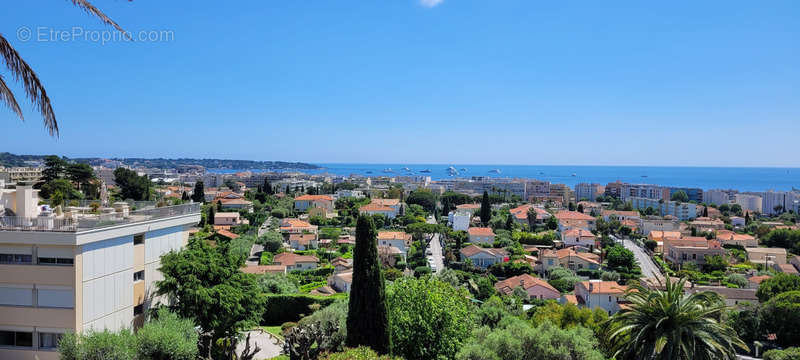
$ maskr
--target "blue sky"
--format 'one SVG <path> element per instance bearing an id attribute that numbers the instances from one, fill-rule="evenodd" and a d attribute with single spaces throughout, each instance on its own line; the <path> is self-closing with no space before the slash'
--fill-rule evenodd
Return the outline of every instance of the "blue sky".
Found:
<path id="1" fill-rule="evenodd" d="M 53 101 L 61 129 L 60 138 L 49 138 L 37 113 L 27 112 L 24 124 L 0 107 L 0 151 L 75 156 L 202 157 L 321 162 L 749 166 L 800 166 L 800 66 L 800 3 L 796 1 L 676 1 L 672 2 L 483 0 L 300 1 L 242 0 L 230 5 L 217 1 L 93 0 L 129 32 L 168 31 L 167 40 L 102 43 L 85 38 L 52 40 L 46 30 L 109 30 L 64 0 L 16 2 L 0 13 L 0 30 L 40 75 Z M 29 28 L 40 41 L 20 41 L 19 27 Z M 3 67 L 0 73 L 11 82 Z"/>

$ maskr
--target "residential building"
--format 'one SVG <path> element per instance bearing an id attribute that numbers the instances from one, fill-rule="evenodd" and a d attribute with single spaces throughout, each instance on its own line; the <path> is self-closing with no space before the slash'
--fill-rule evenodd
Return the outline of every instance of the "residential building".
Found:
<path id="1" fill-rule="evenodd" d="M 800 256 L 795 256 L 794 257 L 793 256 L 789 262 L 799 271 L 800 271 Z"/>
<path id="2" fill-rule="evenodd" d="M 460 249 L 461 259 L 462 261 L 471 260 L 472 264 L 477 267 L 483 268 L 485 269 L 494 264 L 508 261 L 508 253 L 504 249 L 488 248 L 484 248 L 474 245 L 470 245 Z"/>
<path id="3" fill-rule="evenodd" d="M 729 190 L 713 189 L 711 190 L 704 191 L 703 197 L 706 204 L 712 205 L 716 205 L 729 204 L 733 201 L 735 196 L 737 195 L 738 191 L 734 190 Z M 760 206 L 759 209 L 760 212 Z"/>
<path id="4" fill-rule="evenodd" d="M 188 228 L 200 222 L 200 204 L 193 204 L 129 211 L 127 204 L 100 215 L 71 213 L 60 216 L 53 215 L 46 207 L 36 206 L 34 191 L 27 186 L 17 187 L 13 197 L 18 210 L 15 216 L 0 216 L 0 321 L 0 359 L 59 359 L 55 346 L 63 333 L 106 329 L 113 331 L 141 326 L 146 310 L 165 299 L 154 296 L 156 282 L 164 278 L 159 271 L 161 255 L 181 248 L 188 242 Z"/>
<path id="5" fill-rule="evenodd" d="M 645 210 L 643 209 L 652 208 L 659 212 L 662 216 L 671 215 L 682 221 L 697 218 L 697 208 L 695 204 L 646 198 L 638 197 L 630 197 L 626 200 L 630 201 L 634 209 Z"/>
<path id="6" fill-rule="evenodd" d="M 776 271 L 787 274 L 792 275 L 798 275 L 799 273 L 797 269 L 791 264 L 774 264 L 773 267 Z"/>
<path id="7" fill-rule="evenodd" d="M 623 183 L 619 197 L 624 202 L 629 201 L 633 198 L 641 198 L 655 200 L 662 200 L 666 201 L 670 199 L 670 189 L 658 185 L 646 184 L 633 184 Z"/>
<path id="8" fill-rule="evenodd" d="M 307 209 L 313 207 L 322 208 L 329 212 L 334 210 L 334 201 L 332 197 L 328 195 L 302 195 L 294 199 L 294 206 L 297 211 L 307 211 Z"/>
<path id="9" fill-rule="evenodd" d="M 0 166 L 0 180 L 3 180 L 8 183 L 34 183 L 39 181 L 42 176 L 43 167 L 4 167 Z"/>
<path id="10" fill-rule="evenodd" d="M 752 212 L 750 213 L 758 212 L 762 212 L 763 206 L 763 202 L 761 197 L 757 195 L 747 194 L 735 194 L 734 202 L 742 207 L 743 212 Z"/>
<path id="11" fill-rule="evenodd" d="M 758 304 L 759 302 L 756 293 L 756 289 L 746 288 L 731 288 L 716 286 L 697 286 L 685 290 L 689 293 L 692 293 L 708 291 L 719 294 L 724 300 L 725 304 L 728 306 L 734 307 L 738 305 L 751 304 Z"/>
<path id="12" fill-rule="evenodd" d="M 318 234 L 318 227 L 307 222 L 299 219 L 293 218 L 285 218 L 280 221 L 279 229 L 281 233 L 288 237 L 289 234 L 298 234 L 307 233 Z"/>
<path id="13" fill-rule="evenodd" d="M 352 285 L 353 270 L 351 269 L 341 272 L 336 272 L 329 278 L 328 282 L 329 286 L 333 287 L 336 291 L 348 293 L 350 292 Z"/>
<path id="14" fill-rule="evenodd" d="M 596 270 L 600 269 L 601 264 L 601 260 L 599 256 L 588 252 L 579 252 L 573 247 L 558 250 L 544 249 L 539 252 L 539 262 L 537 265 L 536 270 L 541 273 L 546 274 L 556 267 L 561 267 L 576 271 L 582 269 L 587 269 Z"/>
<path id="15" fill-rule="evenodd" d="M 641 220 L 640 212 L 635 211 L 611 210 L 602 210 L 600 213 L 605 221 L 610 221 L 612 216 L 617 218 L 619 221 L 628 220 L 638 221 Z"/>
<path id="16" fill-rule="evenodd" d="M 744 217 L 738 216 L 732 216 L 730 217 L 731 225 L 735 228 L 741 228 L 745 226 L 746 226 L 746 220 Z"/>
<path id="17" fill-rule="evenodd" d="M 768 275 L 760 275 L 758 276 L 753 276 L 749 278 L 748 279 L 748 288 L 753 289 L 758 289 L 762 281 L 772 278 Z"/>
<path id="18" fill-rule="evenodd" d="M 314 249 L 318 248 L 318 242 L 317 235 L 312 233 L 294 233 L 289 235 L 289 244 L 292 249 L 301 251 L 305 250 Z"/>
<path id="19" fill-rule="evenodd" d="M 460 231 L 467 231 L 469 227 L 470 221 L 472 217 L 473 212 L 471 211 L 458 209 L 454 211 L 450 211 L 448 215 L 448 225 L 450 225 L 453 230 Z"/>
<path id="20" fill-rule="evenodd" d="M 5 181 L 0 179 L 0 215 L 6 214 L 7 209 L 12 210 L 14 216 L 18 216 L 28 218 L 32 218 L 38 216 L 40 211 L 38 205 L 40 200 L 39 195 L 39 190 L 33 189 L 32 185 L 17 185 L 15 189 L 5 189 Z"/>
<path id="21" fill-rule="evenodd" d="M 701 217 L 697 218 L 689 223 L 690 227 L 694 227 L 698 232 L 716 232 L 714 231 L 725 229 L 725 224 L 722 220 L 718 219 L 705 218 Z"/>
<path id="22" fill-rule="evenodd" d="M 747 234 L 742 234 L 727 230 L 720 230 L 716 232 L 716 239 L 720 241 L 724 245 L 733 245 L 745 247 L 758 247 L 758 240 L 751 235 Z"/>
<path id="23" fill-rule="evenodd" d="M 574 246 L 579 246 L 591 249 L 595 249 L 597 237 L 589 231 L 585 229 L 581 228 L 572 228 L 566 230 L 562 232 L 562 240 L 567 247 Z"/>
<path id="24" fill-rule="evenodd" d="M 528 274 L 522 274 L 524 275 L 515 276 L 495 283 L 494 288 L 500 293 L 506 295 L 511 295 L 515 288 L 519 287 L 525 291 L 530 299 L 546 300 L 551 299 L 560 299 L 560 292 L 544 280 L 540 279 Z"/>
<path id="25" fill-rule="evenodd" d="M 657 244 L 655 251 L 657 253 L 662 253 L 664 250 L 664 241 L 669 240 L 679 240 L 682 236 L 679 231 L 671 231 L 653 230 L 648 233 L 648 239 L 656 242 Z"/>
<path id="26" fill-rule="evenodd" d="M 688 201 L 694 201 L 698 203 L 704 202 L 704 190 L 698 188 L 674 187 L 668 187 L 669 194 L 670 200 L 672 195 L 679 191 L 682 191 L 688 195 Z"/>
<path id="27" fill-rule="evenodd" d="M 589 201 L 579 201 L 577 204 L 578 211 L 593 216 L 597 216 L 601 213 L 603 208 L 601 203 Z"/>
<path id="28" fill-rule="evenodd" d="M 398 216 L 399 212 L 395 208 L 375 203 L 370 203 L 359 208 L 359 214 L 366 214 L 371 215 L 382 214 L 388 218 L 393 219 Z"/>
<path id="29" fill-rule="evenodd" d="M 232 199 L 219 199 L 217 200 L 221 205 L 222 210 L 238 210 L 243 209 L 249 212 L 253 212 L 253 205 L 251 201 L 246 200 L 242 198 L 236 198 Z"/>
<path id="30" fill-rule="evenodd" d="M 341 190 L 337 190 L 334 197 L 339 198 L 350 197 L 357 198 L 361 198 L 365 197 L 365 196 L 363 192 L 359 190 L 347 190 L 343 189 Z"/>
<path id="31" fill-rule="evenodd" d="M 596 218 L 579 212 L 573 211 L 563 210 L 556 213 L 555 216 L 558 220 L 559 224 L 559 232 L 569 228 L 582 228 L 590 230 L 595 230 L 596 226 Z"/>
<path id="32" fill-rule="evenodd" d="M 648 234 L 653 231 L 678 231 L 680 228 L 680 222 L 676 220 L 672 219 L 667 219 L 660 217 L 647 217 L 639 220 L 639 232 L 642 234 Z"/>
<path id="33" fill-rule="evenodd" d="M 595 201 L 598 196 L 603 195 L 605 190 L 605 186 L 595 183 L 580 183 L 575 185 L 575 194 L 576 202 L 583 201 L 581 200 Z"/>
<path id="34" fill-rule="evenodd" d="M 513 217 L 515 222 L 522 224 L 528 224 L 528 213 L 529 209 L 533 209 L 536 213 L 536 223 L 542 223 L 553 215 L 541 208 L 537 207 L 530 204 L 526 204 L 510 209 L 510 213 Z"/>
<path id="35" fill-rule="evenodd" d="M 707 257 L 714 256 L 725 256 L 725 251 L 718 240 L 708 240 L 703 237 L 686 237 L 679 239 L 668 239 L 664 241 L 664 259 L 672 263 L 681 265 L 687 262 L 691 262 L 700 266 L 705 265 L 707 261 Z"/>
<path id="36" fill-rule="evenodd" d="M 479 210 L 481 205 L 479 204 L 469 203 L 471 204 L 461 204 L 456 206 L 456 210 L 473 212 L 473 213 Z"/>
<path id="37" fill-rule="evenodd" d="M 560 199 L 561 204 L 567 204 L 571 202 L 574 197 L 571 190 L 568 185 L 562 184 L 550 184 L 550 197 L 556 199 Z"/>
<path id="38" fill-rule="evenodd" d="M 777 215 L 790 210 L 796 211 L 800 205 L 800 192 L 790 191 L 771 191 L 773 190 L 759 194 L 762 196 L 762 208 L 761 212 L 764 214 Z"/>
<path id="39" fill-rule="evenodd" d="M 576 283 L 574 293 L 580 306 L 592 309 L 600 308 L 613 315 L 621 309 L 621 304 L 625 303 L 624 295 L 627 290 L 626 286 L 621 285 L 614 281 L 590 280 Z"/>
<path id="40" fill-rule="evenodd" d="M 491 228 L 487 227 L 472 227 L 468 229 L 469 238 L 469 242 L 475 244 L 494 244 L 495 234 Z"/>
<path id="41" fill-rule="evenodd" d="M 753 248 L 745 248 L 749 261 L 758 264 L 763 264 L 770 267 L 774 264 L 787 264 L 787 251 L 783 248 L 765 248 L 755 247 Z"/>
<path id="42" fill-rule="evenodd" d="M 318 257 L 307 255 L 300 255 L 288 252 L 284 252 L 274 256 L 273 263 L 280 265 L 286 266 L 287 271 L 300 270 L 309 270 L 316 269 L 319 262 Z"/>
<path id="43" fill-rule="evenodd" d="M 384 206 L 392 208 L 395 212 L 395 214 L 400 214 L 402 210 L 402 202 L 398 199 L 386 199 L 376 198 L 371 200 L 371 204 L 375 204 L 377 205 Z"/>
<path id="44" fill-rule="evenodd" d="M 236 212 L 218 212 L 214 214 L 214 226 L 236 226 L 241 224 L 244 222 L 241 218 L 240 213 Z"/>
<path id="45" fill-rule="evenodd" d="M 379 231 L 377 237 L 377 246 L 387 246 L 394 247 L 400 250 L 400 251 L 404 257 L 407 253 L 410 246 L 412 242 L 412 236 L 402 231 Z"/>

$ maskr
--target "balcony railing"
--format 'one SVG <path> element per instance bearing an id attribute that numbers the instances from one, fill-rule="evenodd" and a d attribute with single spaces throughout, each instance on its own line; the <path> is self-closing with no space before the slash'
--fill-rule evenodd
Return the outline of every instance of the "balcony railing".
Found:
<path id="1" fill-rule="evenodd" d="M 153 220 L 200 213 L 201 203 L 190 203 L 181 205 L 162 207 L 136 211 L 130 211 L 126 216 L 122 212 L 94 215 L 77 214 L 74 218 L 56 217 L 32 217 L 6 216 L 0 217 L 0 231 L 36 231 L 59 232 L 75 232 Z"/>

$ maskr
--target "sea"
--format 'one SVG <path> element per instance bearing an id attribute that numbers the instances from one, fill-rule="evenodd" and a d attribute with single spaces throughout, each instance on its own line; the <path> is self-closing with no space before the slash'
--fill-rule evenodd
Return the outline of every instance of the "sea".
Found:
<path id="1" fill-rule="evenodd" d="M 323 168 L 312 170 L 295 170 L 287 169 L 282 171 L 298 171 L 309 174 L 319 174 L 375 176 L 430 176 L 432 180 L 459 178 L 469 178 L 475 176 L 499 178 L 527 178 L 565 184 L 573 188 L 576 183 L 598 183 L 604 185 L 618 180 L 623 182 L 709 189 L 735 189 L 741 191 L 787 191 L 800 187 L 800 168 L 756 167 L 685 167 L 653 166 L 581 166 L 559 165 L 469 165 L 447 164 L 370 164 L 348 163 L 331 163 L 327 164 L 315 164 Z M 246 170 L 216 169 L 208 169 L 212 172 L 231 173 Z"/>

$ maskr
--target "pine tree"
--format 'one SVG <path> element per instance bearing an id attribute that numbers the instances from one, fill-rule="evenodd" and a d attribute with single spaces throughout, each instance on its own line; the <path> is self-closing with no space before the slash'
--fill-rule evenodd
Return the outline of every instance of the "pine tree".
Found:
<path id="1" fill-rule="evenodd" d="M 480 217 L 481 221 L 484 225 L 488 223 L 491 217 L 491 204 L 490 204 L 488 192 L 484 191 L 480 209 Z"/>
<path id="2" fill-rule="evenodd" d="M 200 203 L 204 202 L 204 185 L 203 181 L 197 181 L 195 185 L 193 194 L 192 195 L 191 199 L 195 202 Z"/>
<path id="3" fill-rule="evenodd" d="M 346 342 L 349 347 L 367 346 L 381 354 L 387 354 L 391 348 L 386 303 L 385 285 L 377 250 L 377 233 L 372 217 L 361 214 L 358 219 L 356 230 L 356 242 L 353 255 L 354 260 L 352 282 L 349 300 L 349 308 L 347 320 L 347 337 Z"/>

